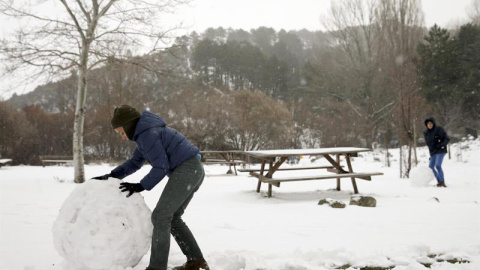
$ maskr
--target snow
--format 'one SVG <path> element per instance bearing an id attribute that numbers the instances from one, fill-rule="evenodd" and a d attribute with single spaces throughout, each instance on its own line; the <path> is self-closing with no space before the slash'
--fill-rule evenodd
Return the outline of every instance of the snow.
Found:
<path id="1" fill-rule="evenodd" d="M 120 191 L 118 187 L 121 180 L 111 178 L 107 181 L 90 180 L 81 185 L 77 185 L 63 204 L 53 226 L 53 238 L 55 247 L 58 253 L 65 259 L 65 263 L 68 269 L 89 270 L 114 269 L 123 269 L 136 265 L 148 251 L 150 247 L 153 226 L 150 221 L 151 211 L 146 205 L 143 198 L 140 194 L 135 194 L 128 198 Z"/>
<path id="2" fill-rule="evenodd" d="M 0 163 L 3 164 L 5 164 L 12 161 L 12 159 L 0 159 Z"/>
<path id="3" fill-rule="evenodd" d="M 206 165 L 206 179 L 186 210 L 184 219 L 194 234 L 211 268 L 218 270 L 243 270 L 331 269 L 348 264 L 352 270 L 365 266 L 395 267 L 392 269 L 428 269 L 421 263 L 432 263 L 430 269 L 480 269 L 480 140 L 469 140 L 451 146 L 452 159 L 445 158 L 444 166 L 447 188 L 436 188 L 434 182 L 424 186 L 413 186 L 415 170 L 412 179 L 399 179 L 398 149 L 390 149 L 392 167 L 383 167 L 382 154 L 366 152 L 353 159 L 353 168 L 360 171 L 381 171 L 385 175 L 372 177 L 372 181 L 356 180 L 361 195 L 375 197 L 378 207 L 368 208 L 348 205 L 353 189 L 349 179 L 342 179 L 342 192 L 335 191 L 336 180 L 330 180 L 283 183 L 280 188 L 273 187 L 273 198 L 267 198 L 265 184 L 260 194 L 255 192 L 257 180 L 247 174 L 227 175 L 228 166 Z M 4 166 L 0 171 L 1 229 L 0 252 L 0 269 L 18 270 L 68 269 L 54 247 L 52 229 L 63 203 L 79 185 L 73 183 L 73 168 L 62 166 Z M 141 193 L 150 209 L 154 208 L 167 181 L 165 179 L 151 191 Z M 173 240 L 170 251 L 169 266 L 183 265 L 185 258 Z M 85 171 L 88 178 L 109 172 L 113 165 L 87 165 Z M 317 206 L 318 200 L 329 198 L 347 203 L 344 209 Z M 123 180 L 137 183 L 149 170 L 150 166 L 144 166 L 140 171 Z M 428 166 L 428 151 L 422 147 L 418 152 L 420 169 Z M 316 170 L 278 172 L 278 177 L 308 175 Z M 147 267 L 150 255 L 148 251 L 137 266 L 125 270 L 142 270 Z M 297 166 L 324 165 L 325 159 L 317 159 L 313 165 L 308 157 L 304 157 Z M 466 260 L 471 263 L 448 263 L 449 259 Z M 125 203 L 133 203 L 131 196 Z M 457 160 L 458 152 L 463 157 Z"/>
<path id="4" fill-rule="evenodd" d="M 362 197 L 358 195 L 353 196 L 351 197 L 351 201 L 355 202 L 359 202 L 360 201 Z"/>
<path id="5" fill-rule="evenodd" d="M 338 147 L 334 148 L 328 148 L 306 149 L 290 149 L 270 150 L 248 151 L 246 152 L 252 155 L 259 156 L 265 156 L 269 157 L 270 156 L 277 157 L 281 156 L 304 155 L 312 155 L 331 154 L 352 153 L 370 151 L 370 149 L 366 148 L 344 147 Z"/>

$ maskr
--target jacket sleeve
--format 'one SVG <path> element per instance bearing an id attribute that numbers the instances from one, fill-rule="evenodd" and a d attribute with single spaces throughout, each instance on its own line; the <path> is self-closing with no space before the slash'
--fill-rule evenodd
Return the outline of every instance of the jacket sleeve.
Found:
<path id="1" fill-rule="evenodd" d="M 446 148 L 447 144 L 449 143 L 450 139 L 447 134 L 445 130 L 442 127 L 439 132 L 442 139 L 441 144 L 442 148 Z"/>
<path id="2" fill-rule="evenodd" d="M 122 179 L 131 174 L 132 174 L 142 167 L 145 161 L 145 159 L 141 152 L 139 151 L 137 147 L 135 147 L 135 149 L 131 158 L 125 162 L 114 169 L 111 173 L 117 178 Z"/>
<path id="3" fill-rule="evenodd" d="M 150 171 L 140 182 L 146 190 L 151 190 L 155 186 L 168 174 L 170 166 L 168 157 L 166 152 L 163 146 L 161 139 L 157 137 L 154 143 L 146 153 L 147 158 L 151 162 L 152 168 Z"/>

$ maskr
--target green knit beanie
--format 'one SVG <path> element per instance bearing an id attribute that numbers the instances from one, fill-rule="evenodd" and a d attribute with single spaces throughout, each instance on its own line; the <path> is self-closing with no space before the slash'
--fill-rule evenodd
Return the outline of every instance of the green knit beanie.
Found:
<path id="1" fill-rule="evenodd" d="M 113 129 L 123 126 L 126 126 L 128 123 L 141 117 L 141 114 L 134 108 L 128 105 L 122 105 L 119 107 L 115 108 L 113 116 L 111 120 L 111 124 Z"/>

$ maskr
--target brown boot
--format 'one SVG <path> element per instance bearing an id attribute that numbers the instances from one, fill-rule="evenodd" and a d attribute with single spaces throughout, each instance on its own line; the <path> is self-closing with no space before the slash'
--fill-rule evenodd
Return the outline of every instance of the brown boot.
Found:
<path id="1" fill-rule="evenodd" d="M 198 258 L 200 259 L 196 259 L 189 261 L 187 261 L 184 265 L 175 267 L 171 270 L 210 270 L 210 269 L 207 263 L 203 258 Z"/>

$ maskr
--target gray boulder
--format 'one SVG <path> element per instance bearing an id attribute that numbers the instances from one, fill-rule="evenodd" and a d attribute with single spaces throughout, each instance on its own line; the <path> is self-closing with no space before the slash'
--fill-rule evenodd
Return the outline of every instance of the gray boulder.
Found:
<path id="1" fill-rule="evenodd" d="M 365 207 L 376 207 L 376 199 L 372 197 L 368 196 L 352 196 L 349 204 L 351 205 L 355 205 Z"/>
<path id="2" fill-rule="evenodd" d="M 333 200 L 333 199 L 326 198 L 321 200 L 318 203 L 318 205 L 322 205 L 326 204 L 333 208 L 345 208 L 346 206 L 346 204 L 344 202 L 340 201 Z"/>

